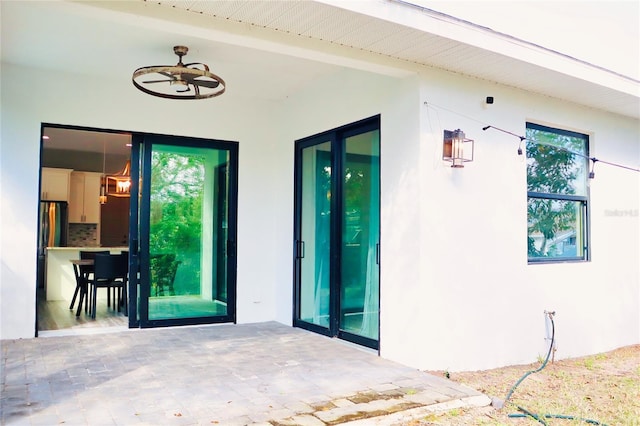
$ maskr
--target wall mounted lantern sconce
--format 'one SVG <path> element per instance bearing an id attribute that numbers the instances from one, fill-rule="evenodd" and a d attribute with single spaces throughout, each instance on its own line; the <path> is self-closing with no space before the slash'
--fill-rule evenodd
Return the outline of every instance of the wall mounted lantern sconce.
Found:
<path id="1" fill-rule="evenodd" d="M 466 139 L 464 132 L 459 129 L 452 131 L 444 130 L 443 155 L 443 160 L 452 163 L 451 168 L 463 168 L 465 162 L 469 162 L 473 161 L 474 149 L 474 141 L 470 139 Z"/>

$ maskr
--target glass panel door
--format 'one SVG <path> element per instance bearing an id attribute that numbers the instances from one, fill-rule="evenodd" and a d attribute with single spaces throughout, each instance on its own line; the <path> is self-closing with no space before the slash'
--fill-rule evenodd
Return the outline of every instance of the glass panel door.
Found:
<path id="1" fill-rule="evenodd" d="M 235 321 L 235 200 L 237 153 L 237 144 L 186 138 L 163 137 L 155 135 L 144 137 L 142 163 L 142 193 L 140 209 L 140 277 L 138 305 L 141 326 L 173 325 Z"/>
<path id="2" fill-rule="evenodd" d="M 299 172 L 300 194 L 300 221 L 299 234 L 296 240 L 296 256 L 299 262 L 300 285 L 299 290 L 299 310 L 298 319 L 307 323 L 324 328 L 327 333 L 330 325 L 330 271 L 331 183 L 331 141 L 313 141 L 313 145 L 302 147 L 300 156 L 301 166 Z"/>
<path id="3" fill-rule="evenodd" d="M 295 298 L 294 325 L 331 336 L 335 336 L 377 349 L 379 337 L 379 266 L 378 260 L 380 227 L 379 207 L 380 201 L 380 181 L 379 166 L 380 158 L 379 117 L 367 120 L 304 139 L 296 141 L 294 254 Z"/>
<path id="4" fill-rule="evenodd" d="M 378 340 L 379 296 L 379 270 L 378 266 L 379 226 L 379 131 L 375 130 L 344 138 L 345 156 L 342 177 L 343 189 L 341 268 L 340 319 L 339 330 L 374 340 Z"/>

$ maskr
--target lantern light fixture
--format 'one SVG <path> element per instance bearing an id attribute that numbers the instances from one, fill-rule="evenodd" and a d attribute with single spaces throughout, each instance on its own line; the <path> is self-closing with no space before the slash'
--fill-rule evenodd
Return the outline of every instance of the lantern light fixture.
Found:
<path id="1" fill-rule="evenodd" d="M 465 162 L 469 162 L 473 161 L 474 151 L 474 140 L 465 138 L 465 134 L 462 130 L 458 129 L 453 131 L 448 130 L 444 130 L 443 153 L 443 160 L 452 163 L 451 168 L 463 168 Z"/>
<path id="2" fill-rule="evenodd" d="M 131 164 L 129 159 L 125 165 L 122 171 L 117 174 L 113 175 L 107 176 L 107 189 L 108 195 L 119 197 L 130 197 L 131 178 L 130 173 Z"/>

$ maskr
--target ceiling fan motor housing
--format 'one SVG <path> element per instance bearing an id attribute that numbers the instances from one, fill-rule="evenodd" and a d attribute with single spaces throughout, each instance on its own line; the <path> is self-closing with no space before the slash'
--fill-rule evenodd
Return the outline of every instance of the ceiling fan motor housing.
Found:
<path id="1" fill-rule="evenodd" d="M 174 46 L 174 53 L 179 56 L 180 60 L 179 62 L 181 63 L 182 61 L 181 62 L 182 57 L 187 55 L 188 51 L 188 48 L 189 47 L 177 45 L 179 46 Z"/>

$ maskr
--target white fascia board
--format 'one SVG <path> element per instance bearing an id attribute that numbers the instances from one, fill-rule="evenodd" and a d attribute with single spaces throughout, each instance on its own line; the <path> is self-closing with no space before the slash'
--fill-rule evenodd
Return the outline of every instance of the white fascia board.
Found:
<path id="1" fill-rule="evenodd" d="M 433 13 L 419 5 L 412 5 L 393 0 L 314 0 L 321 3 L 401 25 L 506 56 L 520 61 L 528 63 L 627 94 L 640 97 L 640 81 L 631 78 L 543 47 L 443 14 Z"/>

